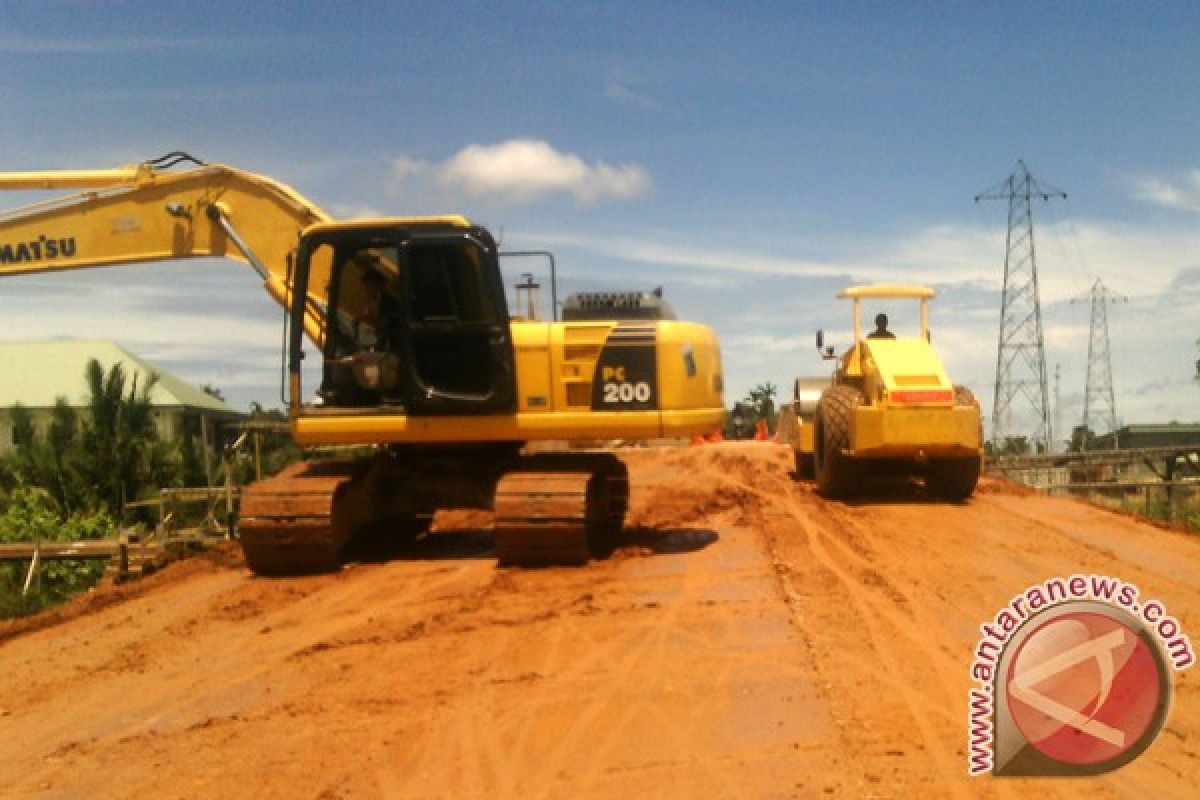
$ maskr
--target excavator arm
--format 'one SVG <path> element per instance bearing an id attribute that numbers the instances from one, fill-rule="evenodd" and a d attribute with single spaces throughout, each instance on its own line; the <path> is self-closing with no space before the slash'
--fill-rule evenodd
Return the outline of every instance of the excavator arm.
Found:
<path id="1" fill-rule="evenodd" d="M 285 308 L 291 308 L 291 272 L 300 232 L 314 223 L 331 221 L 325 212 L 291 188 L 272 179 L 220 165 L 207 165 L 178 152 L 154 161 L 107 170 L 92 170 L 0 173 L 0 190 L 82 189 L 86 191 L 0 212 L 0 276 L 38 273 L 200 257 L 223 257 L 251 266 L 261 278 L 267 293 Z M 311 274 L 305 299 L 304 332 L 320 347 L 325 336 L 328 275 Z M 192 166 L 178 171 L 170 168 L 189 161 Z"/>

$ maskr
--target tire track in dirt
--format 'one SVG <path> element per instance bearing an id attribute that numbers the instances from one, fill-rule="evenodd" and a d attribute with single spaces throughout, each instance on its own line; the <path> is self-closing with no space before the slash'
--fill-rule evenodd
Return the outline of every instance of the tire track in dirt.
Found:
<path id="1" fill-rule="evenodd" d="M 1054 498 L 1046 498 L 1032 509 L 1005 496 L 988 496 L 982 499 L 992 511 L 1051 531 L 1065 541 L 1059 546 L 1076 551 L 1081 548 L 1095 555 L 1089 562 L 1106 568 L 1117 562 L 1126 570 L 1133 569 L 1139 573 L 1157 579 L 1169 577 L 1173 585 L 1185 590 L 1194 585 L 1194 574 L 1186 569 L 1190 547 L 1196 540 L 1196 535 L 1165 530 L 1139 522 L 1135 519 L 1097 506 Z M 1113 530 L 1119 532 L 1120 555 L 1113 548 Z"/>
<path id="2" fill-rule="evenodd" d="M 924 752 L 933 756 L 946 795 L 960 797 L 1023 797 L 1028 795 L 1018 786 L 1001 782 L 988 784 L 986 789 L 966 783 L 964 772 L 965 758 L 947 747 L 946 729 L 962 738 L 965 734 L 962 684 L 968 658 L 959 641 L 949 633 L 934 613 L 924 610 L 920 598 L 899 588 L 876 570 L 886 567 L 881 557 L 869 558 L 872 528 L 861 519 L 861 509 L 817 498 L 806 498 L 816 502 L 819 513 L 801 521 L 820 564 L 837 575 L 858 606 L 859 619 L 865 622 L 871 636 L 872 654 L 882 655 L 879 666 L 872 670 L 876 679 L 900 693 L 921 737 Z M 1040 789 L 1039 795 L 1047 798 L 1060 796 L 1053 786 Z M 858 542 L 853 546 L 840 535 L 852 529 Z M 934 676 L 936 686 L 920 682 L 919 675 Z M 946 505 L 939 509 L 951 515 L 959 509 Z M 906 643 L 903 660 L 899 656 L 900 646 Z"/>
<path id="3" fill-rule="evenodd" d="M 637 718 L 652 715 L 658 719 L 657 731 L 667 734 L 668 745 L 663 750 L 686 754 L 689 742 L 684 734 L 685 728 L 662 709 L 661 698 L 649 693 L 636 705 L 629 703 L 619 714 L 605 736 L 591 742 L 584 763 L 575 762 L 582 787 L 599 793 L 598 777 L 611 760 L 617 744 Z M 663 660 L 667 638 L 686 628 L 682 623 L 683 610 L 697 599 L 697 572 L 685 569 L 675 597 L 656 614 L 655 624 L 642 632 L 625 657 L 619 660 L 615 671 L 619 674 L 634 676 L 653 674 L 654 667 Z M 587 735 L 587 723 L 596 721 L 601 713 L 620 700 L 614 695 L 604 701 L 594 701 L 564 738 L 556 756 L 558 765 L 565 765 L 566 747 L 570 740 Z M 705 783 L 726 792 L 731 789 L 728 775 L 722 775 L 716 766 L 702 759 L 694 759 L 689 762 L 691 768 L 704 773 Z M 704 653 L 713 642 L 707 637 L 689 631 L 682 639 L 690 639 L 696 653 Z M 728 665 L 722 672 L 709 674 L 713 683 L 721 686 L 730 680 Z"/>
<path id="4" fill-rule="evenodd" d="M 934 733 L 928 710 L 933 707 L 944 722 L 962 717 L 946 710 L 943 703 L 933 703 L 906 680 L 888 645 L 897 636 L 912 640 L 919 646 L 926 644 L 910 634 L 915 621 L 893 613 L 892 606 L 898 599 L 911 606 L 911 598 L 899 593 L 877 570 L 864 543 L 869 541 L 869 532 L 838 504 L 815 499 L 817 514 L 797 506 L 794 497 L 795 488 L 789 476 L 776 470 L 756 473 L 751 480 L 725 479 L 758 498 L 758 503 L 749 509 L 750 517 L 761 520 L 759 526 L 790 607 L 795 607 L 794 592 L 786 590 L 789 582 L 780 564 L 766 520 L 772 516 L 788 519 L 803 531 L 809 551 L 838 583 L 857 608 L 858 627 L 867 630 L 880 665 L 868 670 L 903 696 L 910 717 L 916 725 L 926 752 L 932 753 L 942 786 L 953 796 L 970 796 L 960 781 L 961 770 L 951 765 L 940 746 L 942 739 Z M 944 692 L 949 695 L 951 682 L 947 667 L 935 660 L 924 658 L 937 674 Z M 861 568 L 853 572 L 841 565 L 824 547 L 828 543 Z M 887 620 L 892 638 L 888 638 L 878 622 L 879 618 Z M 881 591 L 888 596 L 882 601 L 876 598 L 875 591 Z M 813 516 L 822 518 L 821 524 L 813 524 Z M 838 727 L 844 733 L 847 725 L 843 722 Z M 831 535 L 828 531 L 838 531 L 842 536 Z M 846 531 L 853 531 L 853 536 L 845 536 Z"/>
<path id="5" fill-rule="evenodd" d="M 936 768 L 941 777 L 941 787 L 953 796 L 962 797 L 970 796 L 959 785 L 956 772 L 952 768 L 940 746 L 940 739 L 934 731 L 928 717 L 929 701 L 917 693 L 901 676 L 901 670 L 893 654 L 894 638 L 895 634 L 906 635 L 905 624 L 888 626 L 892 637 L 888 637 L 880 624 L 880 619 L 889 616 L 881 613 L 881 607 L 861 584 L 836 562 L 824 545 L 827 537 L 805 524 L 803 528 L 810 550 L 819 564 L 832 574 L 855 607 L 859 630 L 864 628 L 870 639 L 871 655 L 878 660 L 880 676 L 902 696 L 909 715 L 917 730 L 925 752 L 931 754 Z"/>
<path id="6" fill-rule="evenodd" d="M 552 796 L 561 792 L 563 776 L 569 775 L 573 792 L 595 786 L 597 794 L 613 774 L 610 762 L 618 761 L 629 727 L 648 724 L 655 728 L 658 753 L 677 753 L 677 757 L 649 765 L 656 770 L 680 762 L 681 753 L 698 781 L 728 795 L 736 790 L 728 775 L 709 760 L 686 759 L 692 734 L 673 716 L 668 695 L 660 702 L 656 694 L 631 691 L 629 686 L 604 689 L 615 677 L 622 685 L 657 678 L 660 682 L 674 680 L 664 673 L 663 660 L 681 647 L 700 654 L 717 648 L 719 631 L 698 630 L 688 620 L 705 591 L 697 576 L 705 571 L 683 570 L 668 592 L 651 585 L 649 603 L 635 586 L 617 599 L 605 597 L 616 582 L 647 583 L 622 573 L 637 571 L 640 559 L 611 565 L 593 565 L 599 573 L 588 596 L 592 601 L 577 614 L 560 615 L 540 623 L 535 630 L 512 629 L 512 636 L 496 642 L 483 658 L 490 666 L 479 673 L 482 701 L 460 704 L 453 712 L 455 721 L 446 725 L 454 742 L 475 738 L 468 744 L 453 747 L 455 752 L 474 750 L 477 761 L 481 750 L 503 741 L 506 758 L 519 782 L 497 775 L 492 791 L 520 787 L 523 796 Z M 529 701 L 488 716 L 492 695 L 505 690 L 500 676 L 524 669 L 535 679 L 521 687 L 531 689 Z M 544 642 L 537 663 L 505 666 L 505 652 L 511 638 L 523 636 Z M 569 721 L 548 738 L 543 720 L 561 703 L 567 690 L 577 698 Z M 732 681 L 731 672 L 746 669 L 746 657 L 735 661 L 717 661 L 718 669 L 705 668 L 704 681 L 719 686 Z M 602 638 L 590 634 L 595 615 L 611 615 L 620 627 L 614 632 L 604 626 Z M 779 672 L 778 663 L 757 655 L 754 660 Z M 475 781 L 475 765 L 459 763 L 459 767 Z M 484 727 L 491 745 L 478 740 Z M 449 769 L 449 764 L 438 763 L 432 770 Z M 461 787 L 475 787 L 464 775 Z M 603 569 L 613 565 L 613 575 Z M 586 689 L 599 681 L 593 692 Z"/>
<path id="7" fill-rule="evenodd" d="M 893 634 L 909 641 L 917 651 L 925 654 L 933 643 L 938 652 L 956 653 L 955 640 L 947 634 L 931 613 L 923 611 L 920 599 L 900 589 L 879 571 L 885 565 L 863 555 L 860 548 L 851 547 L 836 534 L 837 522 L 843 529 L 850 529 L 865 537 L 870 535 L 869 529 L 855 517 L 855 512 L 830 502 L 822 502 L 820 506 L 822 522 L 819 526 L 805 525 L 806 535 L 817 538 L 817 545 L 822 551 L 827 543 L 832 551 L 823 553 L 822 562 L 839 573 L 839 577 L 870 609 L 869 618 L 886 620 Z M 952 695 L 958 674 L 944 658 L 925 657 L 925 666 L 936 674 L 944 694 Z M 930 698 L 916 690 L 915 695 L 926 701 L 925 709 L 940 710 L 941 702 L 933 703 Z M 836 553 L 840 553 L 845 568 L 839 567 Z M 896 676 L 885 670 L 887 677 L 894 682 Z M 928 642 L 930 635 L 938 637 L 938 642 Z"/>
<path id="8" fill-rule="evenodd" d="M 823 528 L 811 524 L 808 510 L 798 508 L 793 499 L 794 485 L 786 468 L 774 463 L 775 469 L 758 469 L 748 476 L 742 470 L 728 470 L 723 482 L 736 486 L 758 502 L 743 505 L 740 521 L 755 525 L 760 533 L 761 544 L 776 575 L 781 597 L 788 606 L 793 624 L 803 631 L 807 617 L 800 610 L 801 604 L 789 576 L 795 572 L 782 563 L 775 533 L 781 518 L 804 531 L 809 549 L 846 591 L 850 593 L 859 607 L 858 617 L 870 631 L 876 653 L 886 653 L 882 633 L 873 622 L 872 611 L 886 613 L 886 607 L 878 604 L 870 593 L 862 589 L 861 582 L 841 568 L 823 548 L 821 541 L 832 541 L 865 566 L 871 563 L 862 556 L 862 538 L 857 539 L 853 549 L 843 541 L 826 536 Z M 909 712 L 921 731 L 926 751 L 941 753 L 926 719 L 924 706 L 915 699 L 911 689 L 899 676 L 895 663 L 885 658 L 886 665 L 870 670 L 906 697 Z M 937 766 L 942 778 L 942 785 L 957 796 L 967 796 L 945 758 L 939 757 Z M 851 723 L 847 715 L 834 713 L 841 739 L 847 741 L 847 730 Z M 859 791 L 877 793 L 879 776 L 868 776 L 868 780 L 859 785 Z M 877 577 L 875 583 L 894 593 L 894 589 L 869 565 L 868 574 Z M 811 634 L 806 632 L 802 637 L 810 654 L 813 650 Z M 906 619 L 893 627 L 901 633 L 907 633 Z M 822 682 L 822 694 L 828 696 L 830 683 Z M 768 522 L 773 516 L 777 522 L 774 526 Z M 828 511 L 830 507 L 822 505 L 821 510 Z M 832 699 L 835 709 L 839 701 Z"/>

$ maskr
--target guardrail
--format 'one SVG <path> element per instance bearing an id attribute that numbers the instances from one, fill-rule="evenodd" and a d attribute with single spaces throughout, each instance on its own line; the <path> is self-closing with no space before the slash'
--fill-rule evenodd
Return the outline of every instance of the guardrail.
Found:
<path id="1" fill-rule="evenodd" d="M 1138 464 L 1189 464 L 1195 466 L 1200 463 L 1200 446 L 1184 446 L 1139 448 L 1116 450 L 1071 452 L 1050 454 L 992 456 L 987 459 L 987 467 L 1006 472 L 1076 466 L 1104 466 Z"/>
<path id="2" fill-rule="evenodd" d="M 987 460 L 988 470 L 1046 493 L 1065 493 L 1084 496 L 1110 506 L 1115 499 L 1120 508 L 1154 519 L 1162 519 L 1195 527 L 1194 521 L 1200 514 L 1200 449 L 1195 446 L 1177 446 L 1107 451 L 1097 451 L 998 457 Z"/>
<path id="3" fill-rule="evenodd" d="M 60 559 L 105 560 L 110 563 L 104 575 L 118 581 L 137 576 L 161 567 L 168 559 L 169 553 L 162 543 L 154 541 L 144 541 L 137 531 L 124 531 L 117 539 L 84 540 L 70 542 L 44 541 L 9 543 L 0 544 L 0 561 L 30 561 L 23 584 L 22 596 L 27 595 L 43 561 Z"/>

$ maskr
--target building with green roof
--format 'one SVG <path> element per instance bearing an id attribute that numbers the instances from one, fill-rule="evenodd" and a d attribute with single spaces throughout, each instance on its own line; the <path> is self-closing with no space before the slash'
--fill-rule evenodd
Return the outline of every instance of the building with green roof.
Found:
<path id="1" fill-rule="evenodd" d="M 15 444 L 10 410 L 18 403 L 30 411 L 35 425 L 43 428 L 60 396 L 78 410 L 88 407 L 88 391 L 85 372 L 88 361 L 95 358 L 106 371 L 114 364 L 122 363 L 126 372 L 126 392 L 136 379 L 138 387 L 144 386 L 152 374 L 159 377 L 149 396 L 160 438 L 167 440 L 176 438 L 189 428 L 189 421 L 203 416 L 216 421 L 233 421 L 246 416 L 223 401 L 143 358 L 132 353 L 113 341 L 92 339 L 57 339 L 34 341 L 0 341 L 0 457 L 11 451 Z"/>

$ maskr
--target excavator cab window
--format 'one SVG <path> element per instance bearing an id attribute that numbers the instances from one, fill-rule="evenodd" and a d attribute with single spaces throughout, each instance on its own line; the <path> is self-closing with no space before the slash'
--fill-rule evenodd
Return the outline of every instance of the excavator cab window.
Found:
<path id="1" fill-rule="evenodd" d="M 328 265 L 328 320 L 319 401 L 324 406 L 401 408 L 404 414 L 483 413 L 515 409 L 513 354 L 506 307 L 493 247 L 465 235 L 414 235 L 388 230 L 368 236 L 366 231 L 339 232 L 306 248 L 298 278 L 308 263 Z"/>
<path id="2" fill-rule="evenodd" d="M 326 295 L 329 299 L 327 337 L 319 396 L 323 404 L 337 406 L 402 405 L 403 385 L 400 367 L 403 342 L 397 337 L 402 301 L 398 287 L 397 245 L 386 240 L 321 245 L 312 256 L 332 265 Z"/>

